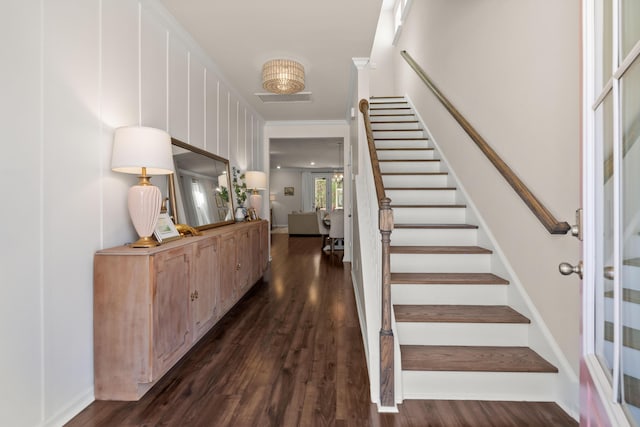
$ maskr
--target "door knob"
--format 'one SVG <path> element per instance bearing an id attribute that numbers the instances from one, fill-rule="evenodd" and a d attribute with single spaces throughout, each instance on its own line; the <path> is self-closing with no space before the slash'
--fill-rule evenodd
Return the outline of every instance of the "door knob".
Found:
<path id="1" fill-rule="evenodd" d="M 605 279 L 614 280 L 614 270 L 612 266 L 605 266 L 603 270 L 603 274 Z"/>
<path id="2" fill-rule="evenodd" d="M 562 275 L 569 275 L 573 273 L 577 274 L 582 280 L 583 276 L 583 263 L 581 260 L 576 266 L 572 266 L 572 265 L 566 262 L 563 262 L 559 264 L 559 270 Z"/>

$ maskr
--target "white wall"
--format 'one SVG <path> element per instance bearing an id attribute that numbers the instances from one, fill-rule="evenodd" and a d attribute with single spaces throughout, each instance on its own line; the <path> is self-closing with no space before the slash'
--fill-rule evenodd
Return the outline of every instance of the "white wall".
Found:
<path id="1" fill-rule="evenodd" d="M 580 2 L 559 2 L 551 0 L 527 0 L 515 2 L 500 0 L 467 1 L 426 0 L 413 3 L 394 57 L 396 64 L 396 88 L 410 97 L 487 223 L 491 231 L 573 369 L 578 373 L 580 281 L 575 277 L 561 277 L 557 265 L 564 260 L 575 264 L 579 259 L 579 242 L 571 236 L 550 236 L 511 188 L 440 105 L 399 55 L 399 50 L 406 49 L 425 70 L 450 100 L 558 219 L 573 223 L 576 209 L 580 207 L 579 157 L 580 153 Z"/>
<path id="2" fill-rule="evenodd" d="M 273 226 L 287 226 L 288 222 L 288 214 L 294 211 L 302 211 L 302 171 L 297 169 L 270 169 L 270 179 L 269 183 L 270 189 L 270 193 L 275 195 L 276 200 L 272 202 L 273 216 Z M 294 187 L 294 196 L 284 196 L 284 187 Z"/>
<path id="3" fill-rule="evenodd" d="M 137 181 L 135 177 L 110 171 L 111 147 L 114 127 L 139 124 L 166 129 L 176 138 L 230 159 L 232 164 L 244 169 L 264 169 L 263 120 L 227 85 L 211 59 L 206 57 L 188 35 L 153 1 L 111 0 L 71 0 L 63 2 L 24 0 L 2 6 L 0 51 L 6 62 L 0 73 L 3 89 L 0 116 L 4 139 L 0 176 L 6 184 L 2 200 L 14 202 L 1 210 L 5 231 L 5 242 L 0 269 L 0 340 L 3 344 L 0 393 L 0 425 L 14 426 L 61 425 L 93 400 L 92 267 L 94 251 L 130 241 L 135 237 L 126 208 L 126 190 Z M 152 180 L 160 184 L 163 178 L 157 177 Z"/>

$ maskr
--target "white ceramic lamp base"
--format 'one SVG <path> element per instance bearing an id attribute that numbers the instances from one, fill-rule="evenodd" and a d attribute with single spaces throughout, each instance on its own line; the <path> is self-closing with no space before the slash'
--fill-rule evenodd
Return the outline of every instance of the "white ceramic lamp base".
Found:
<path id="1" fill-rule="evenodd" d="M 129 189 L 128 196 L 128 207 L 131 219 L 136 230 L 140 238 L 137 242 L 131 244 L 130 247 L 153 247 L 158 245 L 158 242 L 151 237 L 155 229 L 159 215 L 161 206 L 161 193 L 159 189 L 152 185 L 134 185 Z"/>

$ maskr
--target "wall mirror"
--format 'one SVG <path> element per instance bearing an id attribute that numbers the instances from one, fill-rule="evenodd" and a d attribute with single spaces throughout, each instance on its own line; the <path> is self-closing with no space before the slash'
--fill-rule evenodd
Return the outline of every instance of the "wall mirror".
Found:
<path id="1" fill-rule="evenodd" d="M 230 170 L 228 160 L 206 151 L 172 138 L 173 158 L 176 172 L 168 177 L 169 197 L 170 201 L 168 210 L 175 223 L 184 223 L 200 230 L 211 228 L 227 224 L 234 223 L 233 204 L 229 183 Z"/>

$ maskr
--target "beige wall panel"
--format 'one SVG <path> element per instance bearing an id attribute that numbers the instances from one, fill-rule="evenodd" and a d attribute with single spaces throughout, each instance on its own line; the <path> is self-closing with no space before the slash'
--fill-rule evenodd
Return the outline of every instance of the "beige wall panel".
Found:
<path id="1" fill-rule="evenodd" d="M 184 44 L 180 41 L 172 34 L 170 34 L 169 43 L 169 132 L 172 136 L 184 142 L 188 142 L 188 92 L 189 88 L 188 83 L 188 52 Z"/>
<path id="2" fill-rule="evenodd" d="M 218 113 L 219 109 L 218 102 L 218 79 L 213 73 L 208 70 L 205 70 L 206 80 L 206 104 L 205 127 L 206 132 L 205 145 L 205 149 L 208 151 L 219 155 L 220 151 L 218 141 Z"/>
<path id="3" fill-rule="evenodd" d="M 229 110 L 230 112 L 229 103 L 229 96 L 230 98 L 229 90 L 224 83 L 220 82 L 219 89 L 219 120 L 218 124 L 219 144 L 219 155 L 228 159 L 233 164 L 230 147 L 229 132 Z M 235 149 L 235 144 L 233 148 Z"/>
<path id="4" fill-rule="evenodd" d="M 205 68 L 199 60 L 193 55 L 189 55 L 189 143 L 199 148 L 205 149 Z"/>
<path id="5" fill-rule="evenodd" d="M 231 164 L 236 166 L 244 171 L 246 168 L 246 163 L 243 163 L 243 158 L 240 153 L 244 154 L 244 143 L 241 147 L 238 141 L 239 113 L 239 103 L 234 93 L 230 93 L 229 100 L 229 122 L 228 135 L 230 147 L 230 156 Z"/>
<path id="6" fill-rule="evenodd" d="M 434 80 L 436 84 L 558 219 L 574 223 L 574 210 L 580 206 L 580 119 L 580 2 L 532 1 L 509 2 L 497 1 L 461 1 L 429 0 L 414 2 L 398 47 L 407 50 Z M 417 78 L 396 53 L 398 89 L 410 96 L 497 240 L 557 342 L 577 373 L 579 353 L 579 280 L 560 276 L 556 266 L 563 261 L 577 262 L 579 258 L 579 242 L 571 236 L 551 236 Z"/>
<path id="7" fill-rule="evenodd" d="M 85 393 L 93 385 L 92 340 L 92 254 L 100 246 L 102 161 L 99 141 L 101 124 L 99 119 L 100 103 L 99 65 L 100 61 L 100 1 L 72 0 L 53 5 L 44 4 L 42 129 L 43 139 L 42 224 L 44 228 L 40 247 L 34 247 L 34 253 L 41 252 L 43 257 L 41 268 L 44 301 L 42 308 L 44 331 L 43 366 L 44 420 L 51 419 L 61 410 L 76 402 L 80 393 Z M 105 71 L 108 76 L 115 71 L 110 53 L 121 43 L 118 37 L 104 42 Z M 104 9 L 104 22 L 107 27 L 112 23 L 113 9 Z M 121 105 L 127 102 L 120 98 L 104 105 Z M 109 5 L 114 8 L 127 8 L 121 1 Z M 111 81 L 106 87 L 114 87 L 118 91 L 122 88 Z M 129 74 L 118 76 L 128 80 Z M 130 114 L 134 109 L 123 107 Z M 125 84 L 128 90 L 131 83 L 127 80 Z M 127 20 L 123 31 L 128 31 Z M 134 87 L 137 80 L 133 73 Z"/>
<path id="8" fill-rule="evenodd" d="M 237 125 L 238 133 L 237 142 L 239 154 L 239 162 L 240 164 L 244 163 L 246 170 L 252 170 L 251 146 L 249 138 L 250 134 L 250 129 L 248 132 L 247 128 L 251 124 L 247 121 L 246 108 L 238 103 L 238 127 Z"/>
<path id="9" fill-rule="evenodd" d="M 4 58 L 11 58 L 11 65 L 0 68 L 0 79 L 11 84 L 4 84 L 0 107 L 0 127 L 3 131 L 3 154 L 0 158 L 0 173 L 9 185 L 3 186 L 3 198 L 6 203 L 1 215 L 5 227 L 3 235 L 6 242 L 11 242 L 11 249 L 3 251 L 2 264 L 2 285 L 0 289 L 0 335 L 3 341 L 2 361 L 3 365 L 0 387 L 0 412 L 6 425 L 39 425 L 42 400 L 40 383 L 43 372 L 40 366 L 42 330 L 40 266 L 42 262 L 37 243 L 43 232 L 40 222 L 41 171 L 41 152 L 42 148 L 40 121 L 40 75 L 41 5 L 38 0 L 13 2 L 11 13 L 0 14 L 0 24 L 4 36 L 0 41 L 0 50 Z"/>
<path id="10" fill-rule="evenodd" d="M 142 125 L 168 130 L 167 116 L 167 56 L 168 52 L 167 43 L 167 31 L 147 10 L 143 9 L 141 21 L 141 73 Z"/>

